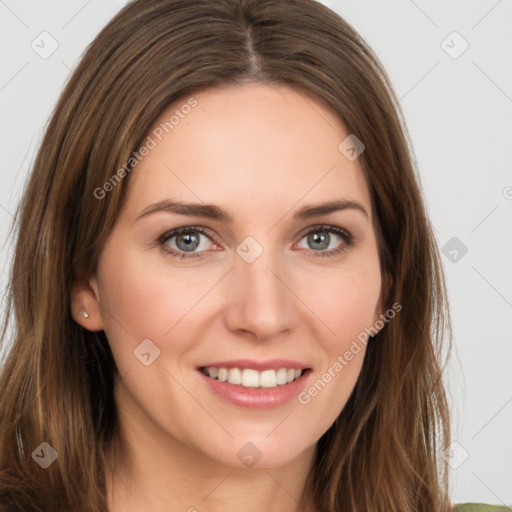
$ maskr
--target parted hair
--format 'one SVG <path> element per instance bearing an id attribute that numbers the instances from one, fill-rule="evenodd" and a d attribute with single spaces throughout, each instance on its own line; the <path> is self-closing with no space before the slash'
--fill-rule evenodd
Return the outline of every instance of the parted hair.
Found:
<path id="1" fill-rule="evenodd" d="M 121 9 L 89 45 L 69 79 L 50 118 L 15 217 L 16 238 L 1 339 L 6 353 L 0 372 L 0 511 L 107 512 L 105 482 L 118 421 L 113 393 L 118 372 L 104 332 L 93 333 L 79 326 L 71 316 L 71 286 L 75 280 L 95 274 L 101 251 L 117 217 L 130 179 L 130 173 L 100 200 L 95 193 L 131 158 L 166 105 L 209 87 L 250 83 L 283 84 L 322 100 L 366 146 L 359 159 L 371 196 L 382 273 L 387 282 L 382 299 L 384 309 L 398 302 L 403 309 L 368 343 L 360 376 L 343 411 L 318 442 L 316 458 L 304 489 L 303 500 L 322 512 L 444 512 L 450 510 L 447 468 L 440 451 L 449 443 L 450 431 L 442 359 L 452 340 L 444 278 L 437 245 L 424 202 L 419 174 L 399 102 L 381 62 L 363 39 L 344 19 L 323 5 L 312 0 L 134 0 Z M 44 440 L 58 452 L 58 459 L 44 470 L 30 456 Z"/>

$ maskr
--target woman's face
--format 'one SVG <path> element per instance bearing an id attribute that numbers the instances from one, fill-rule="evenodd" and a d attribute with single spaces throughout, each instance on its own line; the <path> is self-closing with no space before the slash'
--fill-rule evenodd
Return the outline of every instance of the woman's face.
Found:
<path id="1" fill-rule="evenodd" d="M 339 146 L 349 134 L 337 117 L 326 106 L 285 86 L 251 85 L 210 89 L 177 102 L 163 112 L 146 140 L 147 150 L 129 176 L 130 183 L 122 210 L 101 255 L 97 275 L 92 279 L 85 304 L 90 317 L 79 322 L 92 329 L 104 329 L 121 375 L 115 391 L 123 433 L 132 439 L 165 453 L 167 446 L 231 466 L 278 467 L 312 451 L 318 439 L 330 427 L 344 407 L 360 373 L 365 351 L 364 343 L 353 343 L 380 318 L 381 275 L 369 191 L 357 158 Z M 344 208 L 319 208 L 334 202 L 351 202 Z M 228 378 L 228 383 L 218 381 L 202 372 L 208 366 L 213 377 Z M 300 372 L 292 370 L 304 370 L 298 380 L 283 384 Z M 172 234 L 176 228 L 187 228 L 180 234 Z"/>

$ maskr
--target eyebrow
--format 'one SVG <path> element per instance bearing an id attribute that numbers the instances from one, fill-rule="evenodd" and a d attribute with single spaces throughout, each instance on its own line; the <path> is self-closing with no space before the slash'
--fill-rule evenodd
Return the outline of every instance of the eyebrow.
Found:
<path id="1" fill-rule="evenodd" d="M 196 203 L 183 203 L 178 201 L 165 200 L 148 205 L 135 220 L 141 219 L 158 212 L 166 212 L 189 216 L 194 216 L 206 218 L 226 223 L 233 223 L 233 217 L 227 211 L 216 205 Z M 339 199 L 315 205 L 308 205 L 301 208 L 294 214 L 293 218 L 297 220 L 301 220 L 313 218 L 318 216 L 325 215 L 338 211 L 349 210 L 358 211 L 369 219 L 369 214 L 363 206 L 356 201 L 344 199 Z"/>

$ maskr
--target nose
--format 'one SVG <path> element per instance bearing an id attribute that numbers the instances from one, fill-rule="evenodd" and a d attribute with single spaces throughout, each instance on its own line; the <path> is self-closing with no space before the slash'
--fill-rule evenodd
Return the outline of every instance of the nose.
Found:
<path id="1" fill-rule="evenodd" d="M 247 333 L 261 341 L 275 338 L 292 327 L 295 317 L 294 304 L 297 300 L 290 286 L 288 275 L 283 266 L 276 263 L 276 259 L 266 256 L 269 251 L 265 251 L 254 261 L 250 264 L 242 258 L 237 256 L 227 284 L 227 298 L 225 314 L 225 320 L 229 330 Z"/>

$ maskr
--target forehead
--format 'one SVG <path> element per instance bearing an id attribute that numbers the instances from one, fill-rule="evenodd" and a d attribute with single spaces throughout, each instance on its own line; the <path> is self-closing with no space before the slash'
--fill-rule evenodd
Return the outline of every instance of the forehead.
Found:
<path id="1" fill-rule="evenodd" d="M 254 211 L 282 213 L 295 205 L 340 198 L 361 201 L 371 214 L 369 191 L 359 161 L 349 161 L 338 149 L 341 142 L 349 135 L 339 117 L 322 102 L 306 94 L 282 85 L 247 84 L 249 85 L 212 88 L 178 100 L 164 110 L 148 133 L 154 146 L 130 174 L 130 184 L 126 200 L 128 209 L 134 213 L 152 202 L 164 200 L 170 196 L 181 201 L 205 202 L 223 205 L 227 210 L 254 215 Z"/>

